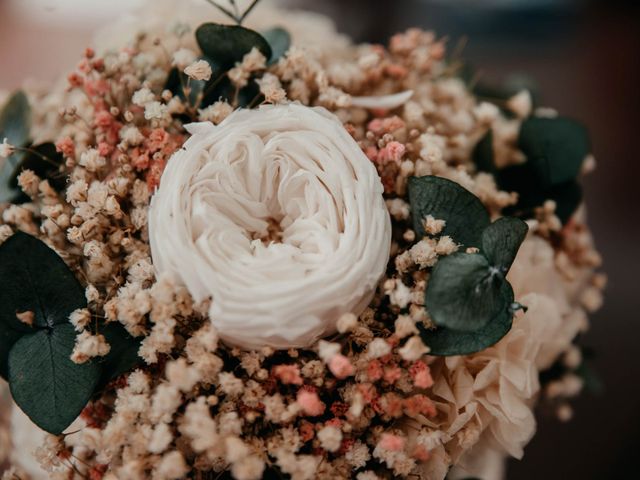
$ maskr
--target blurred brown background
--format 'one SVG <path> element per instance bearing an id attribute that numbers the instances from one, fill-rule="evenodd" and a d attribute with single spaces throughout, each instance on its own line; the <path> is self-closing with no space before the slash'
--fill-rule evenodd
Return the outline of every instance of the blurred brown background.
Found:
<path id="1" fill-rule="evenodd" d="M 474 66 L 481 66 L 485 79 L 502 79 L 512 72 L 526 74 L 538 84 L 542 104 L 557 108 L 561 113 L 584 121 L 590 129 L 598 168 L 585 182 L 590 221 L 610 279 L 604 306 L 592 319 L 592 329 L 580 342 L 597 350 L 594 366 L 605 382 L 605 392 L 598 396 L 584 394 L 574 402 L 574 419 L 566 425 L 540 412 L 539 432 L 525 452 L 524 460 L 510 462 L 508 479 L 596 479 L 637 478 L 637 453 L 640 447 L 640 275 L 637 249 L 640 245 L 639 185 L 640 175 L 640 2 L 569 0 L 285 0 L 287 4 L 327 13 L 335 19 L 340 29 L 359 41 L 384 42 L 395 31 L 413 26 L 433 29 L 451 39 L 450 46 L 465 35 L 469 39 L 464 55 Z M 80 55 L 94 27 L 113 17 L 121 6 L 136 4 L 136 0 L 76 1 L 83 9 L 65 20 L 48 21 L 61 3 L 68 5 L 74 0 L 0 0 L 0 89 L 15 89 L 26 75 L 49 80 L 66 71 Z M 27 14 L 29 7 L 39 12 L 36 18 Z"/>

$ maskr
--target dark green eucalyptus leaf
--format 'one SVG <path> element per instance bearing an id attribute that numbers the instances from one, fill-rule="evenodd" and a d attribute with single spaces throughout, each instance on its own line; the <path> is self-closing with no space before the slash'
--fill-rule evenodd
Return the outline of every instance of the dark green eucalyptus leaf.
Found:
<path id="1" fill-rule="evenodd" d="M 289 49 L 291 44 L 291 37 L 288 31 L 280 27 L 276 27 L 263 32 L 262 35 L 270 45 L 272 52 L 271 56 L 268 60 L 269 65 L 276 63 L 280 58 L 284 56 Z"/>
<path id="2" fill-rule="evenodd" d="M 414 228 L 419 237 L 424 236 L 423 220 L 428 215 L 432 215 L 434 218 L 447 221 L 441 234 L 450 236 L 456 243 L 461 244 L 465 247 L 479 247 L 482 232 L 490 223 L 489 213 L 477 197 L 457 183 L 446 179 L 434 176 L 424 176 L 422 177 L 411 177 L 408 182 L 409 196 L 413 219 Z"/>
<path id="3" fill-rule="evenodd" d="M 496 174 L 497 170 L 494 162 L 493 133 L 490 128 L 476 145 L 472 153 L 472 158 L 479 171 Z"/>
<path id="4" fill-rule="evenodd" d="M 536 178 L 529 181 L 534 181 L 544 189 L 576 179 L 579 173 L 584 160 L 591 150 L 588 134 L 584 126 L 572 120 L 561 117 L 552 118 L 532 117 L 523 122 L 519 134 L 518 145 L 524 154 Z"/>
<path id="5" fill-rule="evenodd" d="M 262 35 L 254 31 L 238 25 L 224 25 L 212 23 L 206 23 L 199 26 L 196 31 L 196 39 L 203 53 L 217 63 L 224 67 L 231 67 L 237 62 L 241 61 L 244 55 L 250 52 L 253 47 L 256 47 L 268 60 L 272 55 L 271 47 Z"/>
<path id="6" fill-rule="evenodd" d="M 8 361 L 9 353 L 13 345 L 24 335 L 33 332 L 33 328 L 21 322 L 15 317 L 7 319 L 3 318 L 0 318 L 0 377 L 8 381 Z"/>
<path id="7" fill-rule="evenodd" d="M 499 268 L 504 276 L 506 275 L 517 254 L 518 250 L 528 231 L 528 227 L 526 223 L 518 218 L 510 217 L 502 217 L 495 221 L 484 230 L 482 234 L 482 242 L 481 251 L 486 257 L 491 265 Z"/>
<path id="8" fill-rule="evenodd" d="M 31 170 L 42 179 L 47 179 L 52 187 L 59 191 L 66 187 L 67 175 L 60 169 L 63 162 L 63 155 L 57 151 L 55 145 L 49 141 L 41 144 L 29 147 L 29 151 L 16 152 L 8 158 L 0 171 L 0 202 L 23 203 L 31 200 L 18 186 L 18 177 L 23 170 Z"/>
<path id="9" fill-rule="evenodd" d="M 436 325 L 456 330 L 468 332 L 478 331 L 484 327 L 502 311 L 506 308 L 505 301 L 505 296 L 501 294 L 501 290 L 506 282 L 502 273 L 490 264 L 483 254 L 472 254 L 460 252 L 441 258 L 436 264 L 429 278 L 425 297 L 426 307 L 431 317 Z"/>
<path id="10" fill-rule="evenodd" d="M 83 288 L 63 260 L 43 242 L 36 238 L 23 232 L 17 232 L 0 246 L 0 322 L 9 325 L 15 322 L 16 313 L 28 311 L 34 312 L 34 328 L 51 328 L 58 324 L 68 323 L 69 314 L 76 309 L 86 307 L 86 300 Z"/>
<path id="11" fill-rule="evenodd" d="M 102 368 L 102 373 L 99 386 L 103 386 L 113 379 L 131 370 L 141 363 L 142 359 L 138 356 L 141 340 L 130 335 L 120 323 L 114 322 L 105 325 L 100 331 L 111 348 L 109 352 L 106 356 L 99 360 L 99 363 Z"/>
<path id="12" fill-rule="evenodd" d="M 18 188 L 15 186 L 14 182 L 17 177 L 16 171 L 17 172 L 21 171 L 20 166 L 25 156 L 25 152 L 16 152 L 5 159 L 0 159 L 0 203 L 14 203 L 18 204 L 28 201 L 28 197 Z"/>
<path id="13" fill-rule="evenodd" d="M 493 345 L 506 335 L 512 326 L 513 312 L 510 307 L 513 302 L 513 291 L 508 282 L 503 282 L 500 294 L 502 299 L 501 304 L 505 306 L 497 313 L 495 317 L 482 328 L 474 332 L 467 332 L 455 330 L 444 327 L 438 327 L 434 329 L 429 329 L 419 326 L 421 337 L 425 345 L 429 346 L 431 355 L 442 356 L 465 355 L 480 351 Z"/>
<path id="14" fill-rule="evenodd" d="M 546 200 L 552 200 L 556 202 L 556 214 L 563 224 L 567 223 L 582 201 L 582 189 L 578 182 L 574 180 L 545 189 L 531 181 L 532 177 L 530 169 L 525 164 L 508 167 L 500 171 L 497 177 L 499 187 L 506 191 L 513 191 L 518 193 L 518 201 L 516 205 L 507 208 L 503 211 L 507 215 L 517 216 L 521 218 L 533 218 L 535 208 L 543 205 Z"/>
<path id="15" fill-rule="evenodd" d="M 67 323 L 50 329 L 44 329 L 22 337 L 13 345 L 9 357 L 9 382 L 12 395 L 15 401 L 31 420 L 42 429 L 54 435 L 59 435 L 77 418 L 90 399 L 100 376 L 100 368 L 94 361 L 79 365 L 69 359 L 75 345 L 76 332 L 71 324 Z"/>
<path id="16" fill-rule="evenodd" d="M 9 99 L 0 113 L 0 144 L 6 137 L 9 144 L 19 147 L 23 147 L 29 142 L 31 121 L 31 109 L 27 97 L 23 91 L 16 91 Z"/>

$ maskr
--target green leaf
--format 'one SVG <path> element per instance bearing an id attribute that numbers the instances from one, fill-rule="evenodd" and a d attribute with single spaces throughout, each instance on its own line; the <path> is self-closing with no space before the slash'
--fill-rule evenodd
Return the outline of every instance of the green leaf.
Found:
<path id="1" fill-rule="evenodd" d="M 519 133 L 518 146 L 525 155 L 533 173 L 536 177 L 535 181 L 544 189 L 576 179 L 579 173 L 584 160 L 591 150 L 587 131 L 584 126 L 572 120 L 561 117 L 552 118 L 532 117 L 523 122 Z"/>
<path id="2" fill-rule="evenodd" d="M 528 231 L 528 227 L 526 223 L 518 218 L 510 217 L 502 217 L 495 221 L 484 230 L 482 234 L 482 245 L 481 250 L 488 260 L 491 265 L 500 269 L 503 275 L 506 275 L 517 254 L 518 250 Z"/>
<path id="3" fill-rule="evenodd" d="M 36 238 L 23 232 L 17 232 L 0 246 L 0 322 L 7 323 L 15 320 L 16 312 L 33 311 L 35 315 L 34 326 L 41 328 L 50 328 L 58 324 L 67 323 L 70 313 L 76 309 L 86 307 L 86 300 L 83 288 L 63 260 L 43 242 Z"/>
<path id="4" fill-rule="evenodd" d="M 471 332 L 477 331 L 483 328 L 505 308 L 505 296 L 500 293 L 505 281 L 503 273 L 497 268 L 490 265 L 483 254 L 472 254 L 460 252 L 441 258 L 436 264 L 429 278 L 425 300 L 427 310 L 436 325 L 460 331 Z"/>
<path id="5" fill-rule="evenodd" d="M 47 179 L 52 187 L 59 191 L 66 187 L 67 175 L 60 170 L 63 160 L 62 154 L 57 151 L 54 143 L 48 142 L 31 147 L 29 152 L 16 152 L 8 158 L 0 171 L 0 202 L 23 203 L 29 201 L 28 197 L 23 193 L 18 184 L 18 177 L 23 170 L 31 170 L 42 179 Z"/>
<path id="6" fill-rule="evenodd" d="M 23 147 L 29 143 L 31 119 L 31 110 L 26 95 L 21 91 L 16 91 L 9 99 L 0 113 L 0 143 L 7 137 L 7 142 L 12 145 L 18 147 Z M 11 182 L 15 177 L 15 173 L 23 159 L 25 152 L 17 152 L 5 159 L 0 159 L 0 203 L 11 202 L 20 197 L 21 192 L 10 186 Z"/>
<path id="7" fill-rule="evenodd" d="M 103 386 L 113 379 L 131 370 L 143 361 L 138 355 L 138 351 L 141 343 L 140 339 L 130 336 L 122 324 L 113 322 L 106 325 L 99 331 L 105 338 L 111 348 L 108 354 L 100 360 L 99 358 L 99 363 L 102 368 L 102 373 L 99 386 Z"/>
<path id="8" fill-rule="evenodd" d="M 443 178 L 432 176 L 425 176 L 421 177 L 411 177 L 408 182 L 409 196 L 413 219 L 414 228 L 419 237 L 424 236 L 423 220 L 428 215 L 432 215 L 434 218 L 447 221 L 441 235 L 450 235 L 454 241 L 466 247 L 479 247 L 482 232 L 490 223 L 489 215 L 485 207 L 476 196 L 455 182 Z"/>
<path id="9" fill-rule="evenodd" d="M 224 67 L 231 67 L 237 62 L 241 61 L 244 55 L 250 52 L 254 46 L 269 60 L 272 55 L 271 47 L 262 35 L 254 31 L 238 25 L 224 25 L 212 23 L 206 23 L 199 26 L 196 31 L 196 39 L 202 51 L 205 55 Z"/>
<path id="10" fill-rule="evenodd" d="M 15 342 L 25 334 L 33 333 L 34 329 L 50 329 L 56 325 L 67 323 L 69 315 L 73 310 L 87 306 L 83 289 L 67 266 L 59 256 L 43 242 L 23 232 L 18 232 L 4 242 L 0 247 L 0 375 L 7 378 L 7 364 L 10 350 Z M 34 312 L 34 320 L 32 328 L 17 319 L 16 314 L 29 311 Z"/>
<path id="11" fill-rule="evenodd" d="M 512 326 L 513 312 L 510 307 L 513 302 L 513 291 L 508 282 L 503 282 L 500 294 L 502 299 L 500 303 L 505 306 L 484 327 L 474 332 L 465 332 L 439 326 L 435 329 L 426 329 L 419 324 L 420 334 L 423 341 L 430 349 L 430 355 L 441 356 L 466 355 L 483 350 L 495 344 L 508 333 Z"/>
<path id="12" fill-rule="evenodd" d="M 472 153 L 472 158 L 479 171 L 496 174 L 497 170 L 494 161 L 493 138 L 493 133 L 490 128 L 476 145 Z"/>
<path id="13" fill-rule="evenodd" d="M 77 418 L 90 399 L 99 377 L 100 367 L 92 362 L 79 365 L 71 361 L 70 356 L 74 347 L 76 332 L 71 324 L 63 324 L 49 330 L 43 330 L 24 336 L 14 344 L 9 356 L 9 380 L 12 396 L 18 405 L 32 421 L 42 429 L 54 435 L 59 435 Z"/>
<path id="14" fill-rule="evenodd" d="M 268 64 L 271 65 L 277 62 L 280 58 L 284 56 L 289 49 L 291 44 L 291 37 L 288 31 L 280 27 L 276 27 L 263 32 L 262 35 L 270 45 L 272 53 L 270 58 L 268 58 Z"/>
<path id="15" fill-rule="evenodd" d="M 0 143 L 6 138 L 9 144 L 19 147 L 23 147 L 29 142 L 31 119 L 31 109 L 27 97 L 23 91 L 16 91 L 9 99 L 0 114 Z"/>

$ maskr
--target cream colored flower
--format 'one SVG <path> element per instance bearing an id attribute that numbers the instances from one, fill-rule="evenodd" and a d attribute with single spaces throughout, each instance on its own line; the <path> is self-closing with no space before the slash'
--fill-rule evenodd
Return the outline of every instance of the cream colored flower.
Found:
<path id="1" fill-rule="evenodd" d="M 374 167 L 337 119 L 325 110 L 292 104 L 236 111 L 217 126 L 207 123 L 193 124 L 188 127 L 193 136 L 169 161 L 158 191 L 153 198 L 149 214 L 149 233 L 153 259 L 158 273 L 168 272 L 184 283 L 197 302 L 212 298 L 210 316 L 222 339 L 229 343 L 247 348 L 269 346 L 281 348 L 310 346 L 317 339 L 335 330 L 337 321 L 343 313 L 360 313 L 369 302 L 388 260 L 391 230 L 389 216 L 382 197 L 382 185 Z"/>

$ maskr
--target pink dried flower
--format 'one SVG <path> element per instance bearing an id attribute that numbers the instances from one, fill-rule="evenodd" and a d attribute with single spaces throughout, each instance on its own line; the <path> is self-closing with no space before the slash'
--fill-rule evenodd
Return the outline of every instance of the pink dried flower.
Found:
<path id="1" fill-rule="evenodd" d="M 392 451 L 402 451 L 404 447 L 405 441 L 403 438 L 397 435 L 388 433 L 383 433 L 380 440 L 378 444 L 379 447 L 385 450 Z"/>
<path id="2" fill-rule="evenodd" d="M 367 368 L 367 376 L 370 381 L 374 382 L 381 379 L 383 377 L 384 373 L 381 362 L 377 359 L 369 362 Z"/>
<path id="3" fill-rule="evenodd" d="M 427 397 L 423 395 L 418 394 L 408 398 L 404 400 L 406 412 L 410 415 L 423 415 L 428 417 L 432 417 L 436 415 L 436 410 L 435 406 L 431 400 Z"/>
<path id="4" fill-rule="evenodd" d="M 84 83 L 84 79 L 79 73 L 76 72 L 70 73 L 67 78 L 67 79 L 71 87 L 81 87 Z"/>
<path id="5" fill-rule="evenodd" d="M 300 385 L 304 382 L 301 377 L 299 367 L 296 365 L 279 365 L 274 368 L 274 376 L 279 379 L 281 383 L 286 384 Z"/>
<path id="6" fill-rule="evenodd" d="M 412 377 L 414 381 L 414 385 L 419 388 L 430 388 L 434 382 L 431 376 L 430 370 L 428 366 L 422 361 L 417 361 L 410 367 L 409 372 Z"/>
<path id="7" fill-rule="evenodd" d="M 163 128 L 158 128 L 151 131 L 147 140 L 146 145 L 152 153 L 162 150 L 166 146 L 169 141 L 169 135 Z"/>
<path id="8" fill-rule="evenodd" d="M 388 143 L 385 147 L 380 150 L 377 158 L 377 162 L 384 164 L 392 162 L 399 165 L 405 153 L 406 149 L 405 145 L 401 144 L 401 142 L 393 141 Z"/>
<path id="9" fill-rule="evenodd" d="M 309 416 L 318 416 L 324 413 L 326 407 L 324 403 L 318 397 L 317 393 L 307 390 L 302 389 L 299 390 L 296 398 L 297 402 L 300 406 L 305 414 Z"/>
<path id="10" fill-rule="evenodd" d="M 400 368 L 394 365 L 389 367 L 385 368 L 384 373 L 384 380 L 390 384 L 394 384 L 402 375 L 402 372 Z"/>
<path id="11" fill-rule="evenodd" d="M 107 111 L 101 111 L 96 113 L 95 118 L 95 122 L 96 126 L 100 127 L 105 129 L 110 128 L 113 123 L 114 119 L 112 115 Z"/>
<path id="12" fill-rule="evenodd" d="M 329 361 L 328 367 L 335 377 L 339 379 L 344 379 L 354 374 L 355 370 L 348 358 L 341 354 L 334 355 Z"/>
<path id="13" fill-rule="evenodd" d="M 56 150 L 64 155 L 65 157 L 70 158 L 75 156 L 75 145 L 72 139 L 68 136 L 62 138 L 56 142 Z"/>

